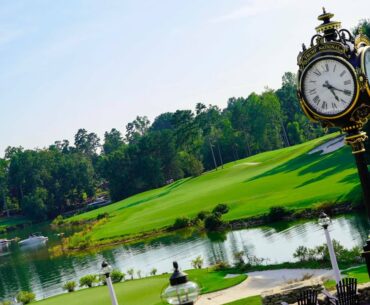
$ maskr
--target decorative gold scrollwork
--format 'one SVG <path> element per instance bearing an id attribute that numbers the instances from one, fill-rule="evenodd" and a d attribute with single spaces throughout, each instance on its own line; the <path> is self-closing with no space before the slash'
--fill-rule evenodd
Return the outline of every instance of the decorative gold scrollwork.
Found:
<path id="1" fill-rule="evenodd" d="M 369 116 L 370 116 L 370 106 L 367 105 L 363 103 L 361 105 L 354 110 L 351 116 L 350 120 L 354 122 L 360 122 L 364 125 L 367 121 Z"/>
<path id="2" fill-rule="evenodd" d="M 365 134 L 367 133 L 362 131 L 358 133 L 353 135 L 347 135 L 345 138 L 345 142 L 346 144 L 351 146 L 352 148 L 352 153 L 355 154 L 365 152 L 365 148 L 364 143 L 367 139 L 369 137 Z"/>
<path id="3" fill-rule="evenodd" d="M 361 47 L 365 46 L 369 46 L 370 45 L 370 41 L 368 37 L 365 35 L 361 33 L 355 37 L 355 48 L 358 49 Z"/>

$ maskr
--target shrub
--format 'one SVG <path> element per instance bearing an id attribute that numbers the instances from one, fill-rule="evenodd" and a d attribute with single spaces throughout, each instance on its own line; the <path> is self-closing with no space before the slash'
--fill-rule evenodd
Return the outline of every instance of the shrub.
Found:
<path id="1" fill-rule="evenodd" d="M 12 302 L 7 300 L 3 300 L 5 301 L 0 302 L 0 305 L 12 305 Z"/>
<path id="2" fill-rule="evenodd" d="M 204 221 L 205 229 L 209 231 L 215 231 L 220 229 L 224 224 L 219 214 L 212 214 L 208 216 L 207 216 Z"/>
<path id="3" fill-rule="evenodd" d="M 109 216 L 109 213 L 105 212 L 106 213 L 98 214 L 96 218 L 98 220 L 100 220 L 106 218 L 110 217 Z"/>
<path id="4" fill-rule="evenodd" d="M 197 216 L 196 218 L 200 220 L 203 220 L 211 213 L 207 211 L 200 211 L 197 215 Z"/>
<path id="5" fill-rule="evenodd" d="M 85 249 L 91 246 L 91 236 L 86 234 L 86 232 L 77 232 L 67 239 L 66 238 L 67 243 L 67 247 L 70 249 Z"/>
<path id="6" fill-rule="evenodd" d="M 202 269 L 203 263 L 204 262 L 202 257 L 201 256 L 197 256 L 194 260 L 191 261 L 191 263 L 194 269 Z"/>
<path id="7" fill-rule="evenodd" d="M 64 220 L 62 215 L 58 215 L 52 222 L 51 224 L 55 226 L 59 226 L 64 224 Z"/>
<path id="8" fill-rule="evenodd" d="M 191 220 L 189 218 L 185 217 L 181 217 L 176 219 L 174 224 L 173 224 L 172 228 L 176 230 L 176 229 L 180 229 L 188 227 L 191 225 Z"/>
<path id="9" fill-rule="evenodd" d="M 225 214 L 229 212 L 229 207 L 225 204 L 218 204 L 212 211 L 213 214 L 218 214 L 216 213 L 223 215 L 221 214 Z"/>
<path id="10" fill-rule="evenodd" d="M 76 286 L 76 282 L 74 281 L 68 281 L 63 285 L 63 289 L 68 291 L 69 292 L 73 292 L 75 290 Z"/>
<path id="11" fill-rule="evenodd" d="M 80 287 L 86 286 L 90 288 L 94 285 L 93 284 L 97 282 L 98 281 L 97 276 L 92 274 L 87 274 L 89 275 L 86 275 L 81 278 L 80 277 L 79 283 Z"/>
<path id="12" fill-rule="evenodd" d="M 18 303 L 19 302 L 23 304 L 28 304 L 33 301 L 35 300 L 35 294 L 31 292 L 25 291 L 21 291 L 16 295 L 16 299 Z"/>
<path id="13" fill-rule="evenodd" d="M 268 214 L 268 217 L 270 221 L 277 221 L 281 220 L 286 216 L 287 216 L 291 214 L 291 212 L 284 207 L 278 206 L 274 206 L 276 207 L 271 207 Z"/>
<path id="14" fill-rule="evenodd" d="M 124 273 L 117 269 L 113 269 L 115 270 L 112 270 L 111 275 L 110 274 L 113 283 L 117 283 L 122 281 L 124 279 L 125 275 Z"/>

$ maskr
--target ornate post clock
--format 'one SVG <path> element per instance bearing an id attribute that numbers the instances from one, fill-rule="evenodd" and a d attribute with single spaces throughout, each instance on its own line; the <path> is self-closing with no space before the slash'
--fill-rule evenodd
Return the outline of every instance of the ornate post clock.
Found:
<path id="1" fill-rule="evenodd" d="M 365 150 L 364 142 L 368 139 L 362 128 L 370 116 L 370 41 L 366 36 L 361 34 L 355 37 L 347 29 L 341 29 L 341 23 L 330 20 L 335 16 L 323 9 L 323 13 L 317 19 L 323 23 L 316 27 L 317 34 L 312 37 L 309 48 L 302 44 L 302 50 L 298 56 L 298 96 L 303 110 L 310 120 L 321 123 L 322 127 L 340 127 L 346 134 L 345 142 L 352 146 L 352 152 L 355 157 L 364 197 L 364 201 L 370 219 L 370 179 L 364 154 Z"/>

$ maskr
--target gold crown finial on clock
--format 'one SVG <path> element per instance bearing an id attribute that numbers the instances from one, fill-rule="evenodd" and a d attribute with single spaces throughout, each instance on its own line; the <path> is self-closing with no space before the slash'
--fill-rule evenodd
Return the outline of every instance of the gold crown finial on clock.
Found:
<path id="1" fill-rule="evenodd" d="M 321 33 L 328 34 L 326 33 L 332 34 L 332 32 L 336 30 L 341 28 L 341 22 L 335 21 L 331 21 L 331 18 L 335 17 L 333 16 L 335 15 L 331 13 L 326 11 L 324 7 L 322 8 L 323 12 L 322 14 L 318 16 L 318 20 L 323 22 L 322 24 L 316 27 L 316 29 L 317 33 Z"/>

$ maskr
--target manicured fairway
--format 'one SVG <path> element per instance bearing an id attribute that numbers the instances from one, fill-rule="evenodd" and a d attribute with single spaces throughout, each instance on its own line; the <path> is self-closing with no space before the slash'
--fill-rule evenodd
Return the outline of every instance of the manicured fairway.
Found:
<path id="1" fill-rule="evenodd" d="M 170 275 L 161 275 L 139 280 L 128 281 L 114 285 L 119 304 L 130 305 L 160 305 L 164 304 L 160 298 L 161 291 L 167 286 Z M 105 305 L 110 304 L 108 289 L 105 285 L 95 288 L 85 289 L 71 293 L 64 294 L 37 302 L 37 304 L 44 305 Z M 191 280 L 195 281 L 202 287 L 202 293 L 215 291 L 233 286 L 241 282 L 247 278 L 244 274 L 237 277 L 224 280 L 225 272 L 209 272 L 205 270 L 190 270 L 188 273 Z"/>
<path id="2" fill-rule="evenodd" d="M 278 205 L 296 209 L 315 206 L 327 202 L 352 202 L 359 201 L 361 195 L 357 173 L 350 148 L 344 147 L 337 151 L 326 155 L 313 154 L 308 156 L 307 152 L 326 140 L 334 136 L 331 135 L 302 144 L 279 150 L 264 153 L 248 158 L 227 164 L 224 168 L 217 171 L 208 172 L 196 178 L 181 180 L 167 186 L 136 195 L 111 205 L 73 217 L 72 220 L 95 218 L 98 214 L 108 212 L 110 217 L 107 223 L 94 229 L 92 237 L 96 239 L 110 238 L 157 229 L 173 224 L 176 218 L 182 216 L 194 217 L 200 210 L 210 210 L 219 203 L 227 203 L 230 207 L 230 212 L 224 216 L 226 220 L 232 220 L 260 214 L 267 212 L 270 207 Z"/>

